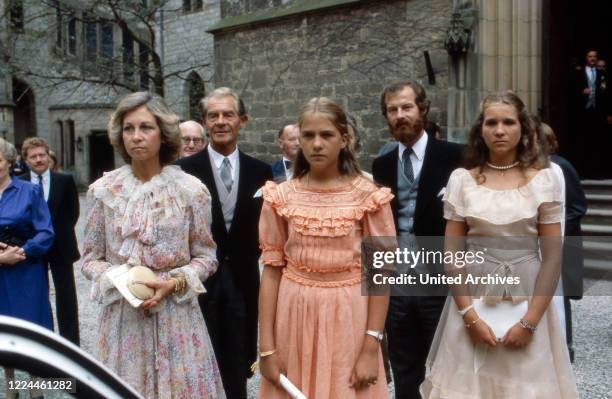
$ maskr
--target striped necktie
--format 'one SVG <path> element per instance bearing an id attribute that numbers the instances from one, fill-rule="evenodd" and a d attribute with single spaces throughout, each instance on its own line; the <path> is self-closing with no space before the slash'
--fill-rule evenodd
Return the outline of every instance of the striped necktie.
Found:
<path id="1" fill-rule="evenodd" d="M 410 156 L 413 152 L 412 148 L 406 148 L 403 153 L 402 156 L 403 169 L 405 177 L 407 178 L 410 183 L 414 183 L 414 173 L 412 164 L 410 158 Z"/>

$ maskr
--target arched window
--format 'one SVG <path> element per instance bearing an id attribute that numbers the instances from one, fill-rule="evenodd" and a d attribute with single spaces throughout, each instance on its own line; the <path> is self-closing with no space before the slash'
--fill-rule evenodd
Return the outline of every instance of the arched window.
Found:
<path id="1" fill-rule="evenodd" d="M 199 105 L 200 100 L 205 96 L 205 89 L 204 84 L 202 79 L 197 72 L 193 71 L 187 77 L 188 92 L 189 104 L 188 115 L 190 120 L 200 121 L 202 120 L 201 111 Z"/>

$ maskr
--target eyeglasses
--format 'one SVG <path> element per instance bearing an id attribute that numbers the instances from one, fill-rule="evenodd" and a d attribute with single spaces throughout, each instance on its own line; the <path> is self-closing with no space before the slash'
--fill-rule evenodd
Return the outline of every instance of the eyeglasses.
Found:
<path id="1" fill-rule="evenodd" d="M 191 142 L 195 143 L 193 144 L 195 145 L 199 145 L 203 143 L 205 141 L 201 138 L 183 137 L 181 139 L 183 143 L 183 144 L 187 145 Z"/>

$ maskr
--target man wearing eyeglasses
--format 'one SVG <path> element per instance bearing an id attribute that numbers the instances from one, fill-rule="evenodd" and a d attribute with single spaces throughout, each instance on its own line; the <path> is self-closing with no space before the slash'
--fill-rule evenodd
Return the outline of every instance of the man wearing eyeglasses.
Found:
<path id="1" fill-rule="evenodd" d="M 181 158 L 184 157 L 190 156 L 202 150 L 206 144 L 205 132 L 203 127 L 200 123 L 193 121 L 187 121 L 179 124 L 182 138 Z"/>

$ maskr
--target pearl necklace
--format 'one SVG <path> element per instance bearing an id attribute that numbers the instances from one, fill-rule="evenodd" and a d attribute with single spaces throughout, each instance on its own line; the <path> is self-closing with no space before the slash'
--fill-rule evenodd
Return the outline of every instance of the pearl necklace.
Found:
<path id="1" fill-rule="evenodd" d="M 502 166 L 495 165 L 489 162 L 486 162 L 486 165 L 492 169 L 497 170 L 501 172 L 501 176 L 505 176 L 504 175 L 506 171 L 519 165 L 521 163 L 517 161 L 511 164 Z"/>
<path id="2" fill-rule="evenodd" d="M 502 170 L 504 171 L 512 168 L 518 166 L 520 162 L 518 161 L 515 162 L 509 165 L 499 166 L 486 162 L 486 165 L 491 168 L 497 170 Z"/>

